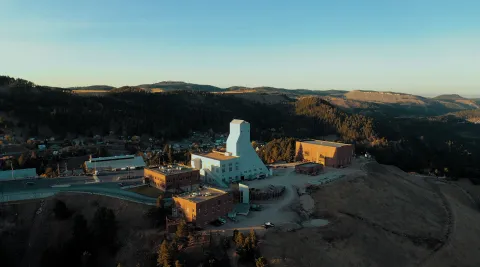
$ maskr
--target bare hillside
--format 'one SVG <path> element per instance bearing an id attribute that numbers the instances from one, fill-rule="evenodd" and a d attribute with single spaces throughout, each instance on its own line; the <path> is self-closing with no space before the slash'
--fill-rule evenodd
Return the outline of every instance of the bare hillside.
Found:
<path id="1" fill-rule="evenodd" d="M 456 265 L 441 265 L 447 261 L 446 256 L 469 247 L 480 247 L 480 241 L 469 238 L 462 242 L 463 236 L 455 236 L 454 225 L 464 219 L 455 216 L 457 208 L 451 209 L 449 192 L 443 193 L 435 183 L 426 181 L 421 177 L 408 175 L 397 168 L 371 163 L 364 166 L 365 175 L 348 177 L 341 181 L 316 189 L 311 195 L 315 202 L 315 215 L 321 218 L 328 218 L 332 224 L 322 227 L 301 229 L 294 232 L 271 231 L 266 234 L 266 240 L 262 247 L 262 252 L 270 261 L 273 266 L 397 266 L 478 266 L 479 256 L 472 256 L 462 265 L 460 257 L 453 258 L 450 262 Z M 480 220 L 478 211 L 472 209 L 467 201 L 459 202 L 454 200 L 459 212 L 470 214 L 465 218 L 469 218 L 478 224 Z M 478 236 L 480 231 L 479 227 L 468 227 L 468 236 Z"/>
<path id="2" fill-rule="evenodd" d="M 365 91 L 354 90 L 349 92 L 345 94 L 345 97 L 350 100 L 355 100 L 359 101 L 380 103 L 399 104 L 408 104 L 423 105 L 427 105 L 429 100 L 425 98 L 418 96 L 408 94 L 389 92 Z"/>

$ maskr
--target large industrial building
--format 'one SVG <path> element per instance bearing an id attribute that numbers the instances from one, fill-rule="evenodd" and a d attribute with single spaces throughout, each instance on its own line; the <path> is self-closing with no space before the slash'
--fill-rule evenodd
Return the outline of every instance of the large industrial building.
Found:
<path id="1" fill-rule="evenodd" d="M 106 170 L 121 170 L 134 169 L 143 168 L 146 166 L 144 161 L 142 157 L 133 155 L 126 155 L 124 156 L 117 156 L 107 157 L 91 158 L 85 162 L 86 168 L 90 170 L 96 169 L 97 171 Z"/>
<path id="2" fill-rule="evenodd" d="M 306 140 L 304 141 L 297 141 L 296 144 L 296 151 L 295 149 L 296 160 L 300 161 L 313 162 L 321 164 L 325 166 L 338 167 L 350 164 L 352 160 L 354 153 L 354 149 L 353 145 L 341 143 L 325 141 L 315 140 Z"/>
<path id="3" fill-rule="evenodd" d="M 200 181 L 200 176 L 199 171 L 186 166 L 180 166 L 177 165 L 173 166 L 164 166 L 156 168 L 144 168 L 144 177 L 149 180 L 149 184 L 163 191 L 167 191 L 176 193 L 179 192 L 188 192 L 193 190 L 198 189 Z"/>
<path id="4" fill-rule="evenodd" d="M 234 204 L 232 194 L 228 192 L 213 188 L 204 187 L 202 189 L 192 192 L 182 194 L 173 197 L 174 205 L 177 215 L 184 218 L 187 222 L 191 222 L 198 226 L 203 226 L 223 216 L 227 216 L 230 211 L 232 211 Z"/>
<path id="5" fill-rule="evenodd" d="M 253 179 L 262 176 L 268 176 L 270 172 L 258 156 L 252 146 L 250 140 L 250 124 L 243 120 L 233 119 L 230 124 L 230 132 L 227 141 L 226 148 L 226 152 L 221 152 L 215 151 L 202 154 L 192 154 L 191 160 L 191 164 L 195 169 L 199 169 L 201 175 L 206 183 L 213 183 L 222 187 L 228 187 L 229 183 L 237 181 Z"/>

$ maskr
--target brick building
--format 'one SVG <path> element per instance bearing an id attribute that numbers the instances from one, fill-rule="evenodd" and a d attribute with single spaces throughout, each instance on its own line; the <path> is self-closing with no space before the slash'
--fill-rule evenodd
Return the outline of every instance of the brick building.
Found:
<path id="1" fill-rule="evenodd" d="M 354 149 L 353 145 L 341 143 L 325 141 L 315 140 L 307 140 L 305 141 L 297 141 L 296 144 L 296 151 L 295 149 L 296 160 L 301 161 L 313 162 L 321 164 L 325 166 L 338 167 L 350 164 L 352 160 L 354 153 Z"/>
<path id="2" fill-rule="evenodd" d="M 200 180 L 200 176 L 199 171 L 186 166 L 171 166 L 169 167 L 147 168 L 144 169 L 144 177 L 149 180 L 149 184 L 163 191 L 176 192 L 188 192 L 197 189 L 199 186 Z"/>
<path id="3" fill-rule="evenodd" d="M 187 222 L 191 222 L 200 227 L 206 225 L 210 222 L 215 220 L 222 216 L 227 216 L 228 213 L 233 210 L 234 204 L 232 193 L 212 188 L 202 188 L 202 189 L 192 192 L 179 195 L 173 197 L 174 204 L 178 214 L 184 217 Z"/>

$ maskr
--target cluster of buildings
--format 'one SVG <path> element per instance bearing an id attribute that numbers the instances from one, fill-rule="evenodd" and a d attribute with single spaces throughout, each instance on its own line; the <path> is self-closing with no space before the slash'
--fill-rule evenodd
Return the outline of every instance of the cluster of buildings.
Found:
<path id="1" fill-rule="evenodd" d="M 250 135 L 250 124 L 243 120 L 231 120 L 229 133 L 224 151 L 218 151 L 214 150 L 206 153 L 194 153 L 191 157 L 191 166 L 173 165 L 147 168 L 142 156 L 131 155 L 95 158 L 90 157 L 85 163 L 85 168 L 96 172 L 142 169 L 145 182 L 165 192 L 173 193 L 174 214 L 201 226 L 228 214 L 234 213 L 243 214 L 248 213 L 249 207 L 249 188 L 241 183 L 242 181 L 266 177 L 272 175 L 272 171 L 260 159 L 251 144 Z M 305 140 L 296 142 L 295 159 L 306 163 L 298 165 L 295 169 L 298 173 L 310 174 L 315 175 L 322 171 L 323 166 L 340 167 L 351 163 L 354 153 L 353 145 L 317 140 Z M 21 176 L 29 177 L 37 174 L 29 170 L 17 170 L 23 173 Z M 11 176 L 12 171 L 0 172 L 0 179 Z M 235 190 L 229 190 L 232 184 L 238 184 Z M 205 187 L 205 183 L 213 186 Z M 217 143 L 224 143 L 220 139 Z"/>

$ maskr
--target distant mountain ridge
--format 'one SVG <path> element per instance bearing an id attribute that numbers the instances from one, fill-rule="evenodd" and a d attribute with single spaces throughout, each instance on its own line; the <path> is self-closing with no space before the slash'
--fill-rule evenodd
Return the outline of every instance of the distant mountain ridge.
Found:
<path id="1" fill-rule="evenodd" d="M 341 108 L 367 114 L 375 114 L 395 116 L 436 116 L 458 111 L 480 109 L 480 99 L 469 99 L 456 94 L 449 94 L 441 95 L 431 98 L 410 94 L 385 91 L 357 90 L 350 91 L 342 90 L 325 90 L 291 89 L 280 88 L 264 86 L 258 87 L 234 86 L 223 88 L 215 86 L 190 83 L 179 81 L 162 81 L 155 83 L 130 86 L 115 87 L 106 85 L 97 85 L 54 89 L 69 90 L 75 93 L 87 96 L 95 95 L 99 96 L 111 93 L 156 93 L 180 91 L 191 91 L 229 94 L 234 97 L 240 97 L 254 102 L 266 104 L 276 104 L 293 102 L 303 97 L 310 96 L 320 97 Z M 1 83 L 7 86 L 15 84 L 27 84 L 31 82 L 0 75 L 0 89 L 2 89 Z M 55 88 L 44 86 L 42 88 Z"/>

